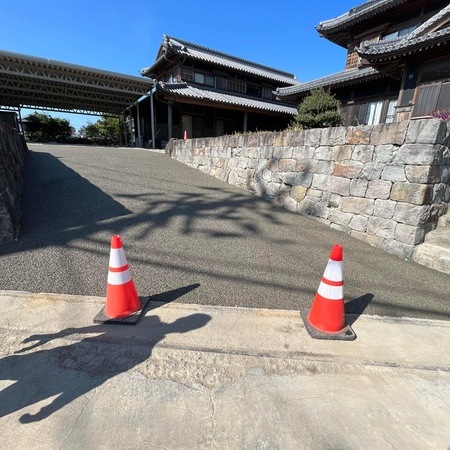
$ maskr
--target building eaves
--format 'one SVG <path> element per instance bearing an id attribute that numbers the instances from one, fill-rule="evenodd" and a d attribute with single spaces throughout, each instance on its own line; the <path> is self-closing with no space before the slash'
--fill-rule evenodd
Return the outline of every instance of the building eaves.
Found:
<path id="1" fill-rule="evenodd" d="M 337 87 L 350 84 L 354 84 L 360 82 L 386 76 L 386 75 L 379 70 L 372 67 L 365 67 L 363 68 L 356 68 L 336 73 L 298 85 L 281 88 L 279 88 L 275 91 L 275 95 L 281 98 L 286 97 L 292 97 L 301 94 L 307 93 L 314 89 L 332 87 Z"/>
<path id="2" fill-rule="evenodd" d="M 210 63 L 223 68 L 231 69 L 287 85 L 297 84 L 298 82 L 293 74 L 276 69 L 237 57 L 220 52 L 179 39 L 168 36 L 164 36 L 164 40 L 157 57 L 157 61 L 166 54 L 172 53 L 180 56 Z M 141 74 L 144 74 L 141 70 Z"/>
<path id="3" fill-rule="evenodd" d="M 431 18 L 426 21 L 407 36 L 410 39 L 412 39 L 433 31 L 436 31 L 435 27 L 440 24 L 444 20 L 448 20 L 450 16 L 450 4 L 440 10 L 438 13 L 434 14 Z"/>
<path id="4" fill-rule="evenodd" d="M 386 60 L 390 60 L 413 52 L 422 50 L 424 48 L 428 48 L 445 43 L 450 41 L 450 26 L 440 30 L 428 33 L 424 35 L 414 37 L 409 35 L 405 37 L 388 41 L 381 41 L 373 43 L 367 42 L 361 44 L 356 50 L 361 57 L 372 61 L 377 60 L 381 61 Z"/>
<path id="5" fill-rule="evenodd" d="M 320 34 L 325 35 L 338 31 L 341 29 L 365 20 L 369 18 L 392 8 L 403 3 L 405 3 L 409 0 L 371 0 L 351 9 L 346 13 L 336 18 L 335 18 L 320 22 L 316 27 L 316 29 Z"/>
<path id="6" fill-rule="evenodd" d="M 184 83 L 168 83 L 158 82 L 156 85 L 158 90 L 175 97 L 187 98 L 240 107 L 271 112 L 294 115 L 298 112 L 295 106 L 288 105 L 277 102 L 273 102 L 258 100 L 250 97 L 246 97 L 218 91 L 202 88 Z"/>

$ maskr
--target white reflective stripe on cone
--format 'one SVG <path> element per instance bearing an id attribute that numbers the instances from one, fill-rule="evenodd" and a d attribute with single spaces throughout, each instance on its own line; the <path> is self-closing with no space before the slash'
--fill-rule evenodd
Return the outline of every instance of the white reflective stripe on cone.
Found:
<path id="1" fill-rule="evenodd" d="M 323 277 L 329 280 L 334 282 L 343 281 L 343 277 L 342 262 L 340 261 L 334 261 L 330 259 L 326 267 Z"/>
<path id="2" fill-rule="evenodd" d="M 343 286 L 333 286 L 329 285 L 322 281 L 319 286 L 317 293 L 321 296 L 326 299 L 333 300 L 342 300 L 343 298 Z"/>
<path id="3" fill-rule="evenodd" d="M 111 249 L 110 254 L 109 267 L 116 268 L 122 267 L 128 264 L 127 263 L 127 262 L 123 248 L 120 248 L 116 249 Z"/>
<path id="4" fill-rule="evenodd" d="M 126 283 L 132 280 L 131 272 L 127 268 L 127 270 L 120 272 L 115 272 L 109 271 L 108 274 L 108 278 L 107 280 L 108 284 L 115 285 L 121 285 Z"/>

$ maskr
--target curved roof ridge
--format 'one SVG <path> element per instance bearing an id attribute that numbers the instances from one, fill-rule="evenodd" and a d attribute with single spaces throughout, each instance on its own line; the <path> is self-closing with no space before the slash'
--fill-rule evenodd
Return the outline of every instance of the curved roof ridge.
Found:
<path id="1" fill-rule="evenodd" d="M 391 53 L 406 48 L 410 47 L 447 35 L 450 31 L 449 25 L 439 30 L 433 29 L 441 20 L 450 17 L 450 5 L 447 5 L 411 32 L 404 36 L 389 40 L 371 41 L 362 42 L 356 50 L 360 55 L 373 55 Z"/>
<path id="2" fill-rule="evenodd" d="M 277 69 L 270 66 L 265 65 L 258 63 L 242 58 L 238 57 L 222 52 L 190 42 L 171 36 L 165 35 L 166 38 L 182 45 L 186 47 L 191 47 L 200 51 L 225 58 L 236 62 L 241 63 L 257 68 L 290 78 L 296 81 L 295 74 Z"/>
<path id="3" fill-rule="evenodd" d="M 323 21 L 322 21 L 316 26 L 316 30 L 320 33 L 330 31 L 340 26 L 348 23 L 354 21 L 362 20 L 366 15 L 373 15 L 381 11 L 383 11 L 389 8 L 408 1 L 409 0 L 370 0 L 362 4 L 351 9 L 347 12 L 335 18 Z"/>
<path id="4" fill-rule="evenodd" d="M 309 91 L 314 89 L 336 85 L 373 77 L 383 76 L 382 72 L 370 66 L 368 67 L 350 69 L 338 72 L 297 85 L 286 87 L 277 88 L 274 94 L 282 98 L 287 97 Z"/>
<path id="5" fill-rule="evenodd" d="M 422 34 L 429 32 L 428 30 L 440 20 L 450 14 L 450 3 L 436 14 L 426 21 L 407 36 L 407 38 L 411 39 L 417 37 Z"/>

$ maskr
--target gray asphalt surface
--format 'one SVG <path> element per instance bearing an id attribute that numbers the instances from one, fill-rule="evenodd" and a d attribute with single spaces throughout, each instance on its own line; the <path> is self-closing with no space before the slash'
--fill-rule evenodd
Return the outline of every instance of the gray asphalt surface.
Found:
<path id="1" fill-rule="evenodd" d="M 186 294 L 178 297 L 178 302 L 297 310 L 311 305 L 334 242 L 344 245 L 344 291 L 347 302 L 346 312 L 450 320 L 449 276 L 388 254 L 310 219 L 285 210 L 171 159 L 163 154 L 136 149 L 94 148 L 51 145 L 30 145 L 23 196 L 23 223 L 19 241 L 0 247 L 0 289 L 101 296 L 105 294 L 111 235 L 122 235 L 126 255 L 139 294 L 163 301 L 172 297 L 174 291 Z"/>

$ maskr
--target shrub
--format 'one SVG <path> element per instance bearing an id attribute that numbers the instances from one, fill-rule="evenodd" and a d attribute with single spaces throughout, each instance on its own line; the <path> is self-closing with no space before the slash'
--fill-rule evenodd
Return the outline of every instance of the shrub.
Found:
<path id="1" fill-rule="evenodd" d="M 450 122 L 450 114 L 448 113 L 442 113 L 442 112 L 438 110 L 436 111 L 432 111 L 430 114 L 431 117 L 436 118 L 437 118 L 443 121 Z"/>
<path id="2" fill-rule="evenodd" d="M 299 129 L 322 128 L 337 126 L 342 125 L 342 119 L 339 108 L 341 103 L 334 96 L 327 92 L 322 88 L 319 89 L 313 90 L 309 96 L 305 97 L 301 104 L 298 107 L 298 111 L 297 115 L 289 125 L 289 129 Z"/>

